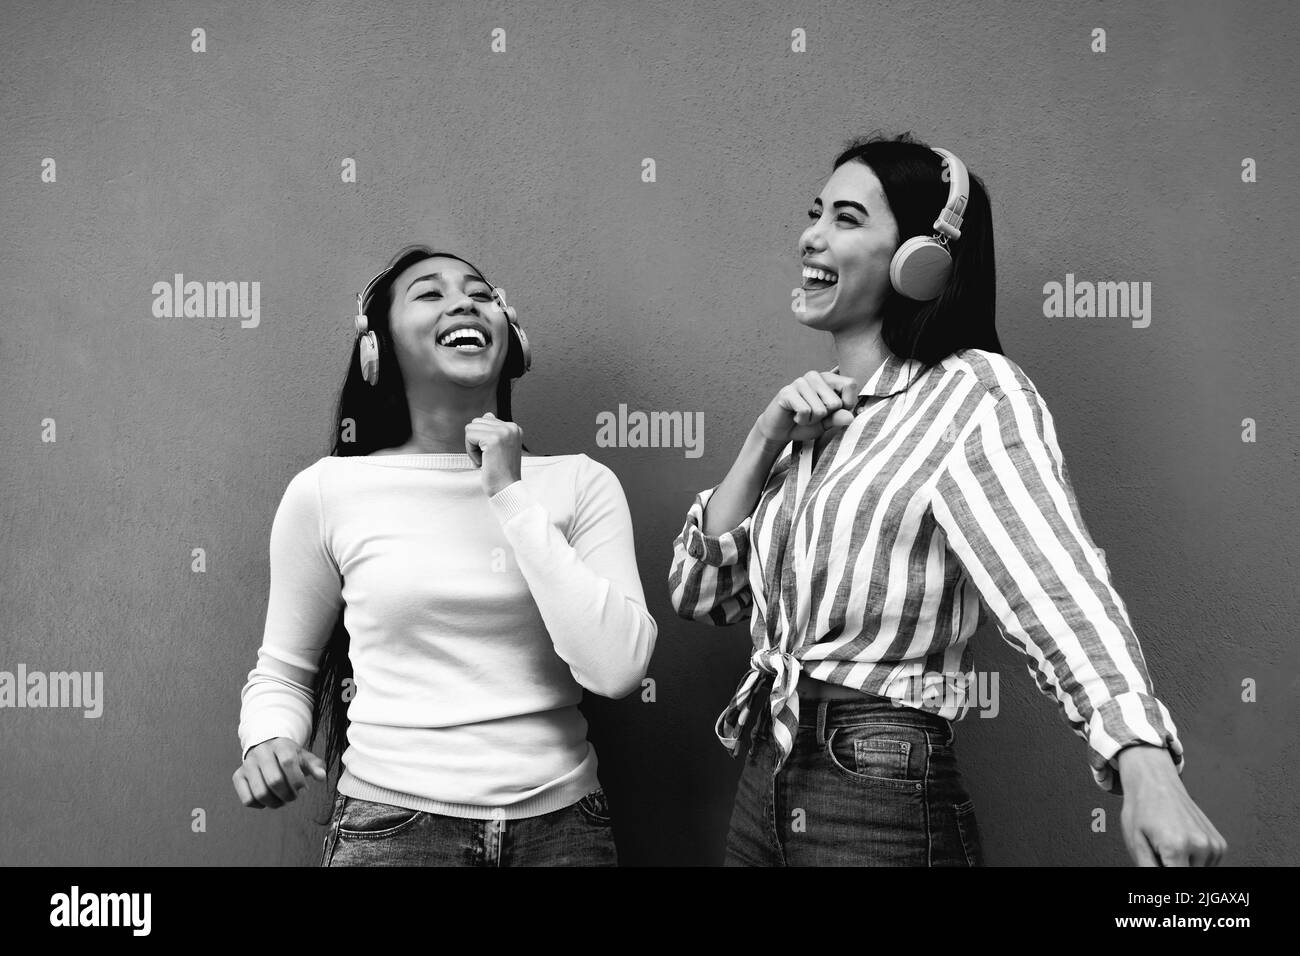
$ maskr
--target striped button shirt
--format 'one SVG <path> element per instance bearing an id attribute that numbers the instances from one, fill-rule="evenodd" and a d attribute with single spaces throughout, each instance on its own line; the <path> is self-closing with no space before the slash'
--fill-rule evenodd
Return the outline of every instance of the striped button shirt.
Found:
<path id="1" fill-rule="evenodd" d="M 1006 356 L 965 348 L 922 375 L 920 363 L 889 356 L 863 387 L 853 422 L 834 436 L 813 461 L 814 441 L 790 442 L 776 458 L 753 513 L 736 528 L 716 536 L 702 533 L 704 510 L 716 487 L 697 494 L 676 540 L 669 582 L 674 608 L 683 617 L 722 626 L 749 617 L 754 650 L 748 671 L 714 730 L 735 756 L 757 684 L 770 674 L 772 726 L 780 766 L 788 756 L 798 724 L 797 682 L 801 673 L 955 720 L 965 715 L 974 678 L 970 641 L 987 609 L 996 620 L 1004 640 L 1023 654 L 1040 691 L 1055 701 L 1072 729 L 1085 740 L 1094 780 L 1105 791 L 1123 792 L 1111 760 L 1126 745 L 1145 743 L 1167 748 L 1181 774 L 1184 754 L 1171 715 L 1155 695 L 1127 610 L 1082 519 L 1046 403 L 1024 371 Z"/>

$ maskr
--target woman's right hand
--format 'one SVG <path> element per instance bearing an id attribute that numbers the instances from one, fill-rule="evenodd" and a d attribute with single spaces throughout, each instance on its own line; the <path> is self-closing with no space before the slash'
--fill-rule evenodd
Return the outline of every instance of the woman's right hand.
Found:
<path id="1" fill-rule="evenodd" d="M 856 406 L 860 384 L 854 379 L 834 373 L 812 370 L 782 388 L 756 421 L 755 428 L 765 440 L 782 446 L 791 441 L 804 441 L 820 437 L 825 431 L 846 426 L 853 421 L 852 409 Z"/>
<path id="2" fill-rule="evenodd" d="M 307 774 L 323 781 L 327 777 L 325 761 L 288 737 L 275 737 L 258 744 L 249 750 L 242 764 L 233 774 L 234 786 L 243 805 L 254 808 L 277 808 L 297 798 L 298 792 L 307 787 Z"/>

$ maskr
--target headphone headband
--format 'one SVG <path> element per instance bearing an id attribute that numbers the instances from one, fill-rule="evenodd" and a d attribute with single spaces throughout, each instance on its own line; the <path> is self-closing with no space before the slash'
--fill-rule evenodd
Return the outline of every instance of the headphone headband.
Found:
<path id="1" fill-rule="evenodd" d="M 932 151 L 941 156 L 945 161 L 944 166 L 949 170 L 949 191 L 946 203 L 933 225 L 934 231 L 952 241 L 960 238 L 964 212 L 969 198 L 969 177 L 965 166 L 957 156 L 946 149 L 931 147 Z"/>
<path id="2" fill-rule="evenodd" d="M 362 292 L 357 294 L 358 306 L 358 311 L 363 312 L 373 291 L 374 285 L 390 271 L 386 269 L 376 275 L 367 283 Z M 485 281 L 480 274 L 479 278 L 492 289 L 493 295 L 504 311 L 506 305 L 505 301 L 499 290 Z"/>

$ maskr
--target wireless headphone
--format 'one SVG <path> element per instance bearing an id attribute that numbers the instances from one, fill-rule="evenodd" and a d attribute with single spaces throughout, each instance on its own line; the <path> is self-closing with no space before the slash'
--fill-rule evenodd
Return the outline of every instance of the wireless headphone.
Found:
<path id="1" fill-rule="evenodd" d="M 890 262 L 890 278 L 893 288 L 901 295 L 912 300 L 925 301 L 937 298 L 946 286 L 952 270 L 952 255 L 948 247 L 949 242 L 960 238 L 962 221 L 969 196 L 969 180 L 966 168 L 959 158 L 945 149 L 930 147 L 945 160 L 943 165 L 949 172 L 949 190 L 946 204 L 933 224 L 933 237 L 915 236 L 902 243 Z"/>
<path id="2" fill-rule="evenodd" d="M 354 319 L 354 327 L 361 338 L 360 349 L 360 360 L 362 375 L 369 384 L 374 385 L 378 379 L 378 344 L 374 331 L 369 329 L 369 323 L 365 310 L 368 306 L 375 283 L 390 271 L 386 269 L 370 280 L 363 292 L 357 294 L 357 313 Z M 521 376 L 531 368 L 532 359 L 530 343 L 517 319 L 511 317 L 511 312 L 500 289 L 492 287 L 492 294 L 502 312 L 506 315 L 509 329 L 519 344 L 522 360 L 522 368 L 516 377 Z"/>

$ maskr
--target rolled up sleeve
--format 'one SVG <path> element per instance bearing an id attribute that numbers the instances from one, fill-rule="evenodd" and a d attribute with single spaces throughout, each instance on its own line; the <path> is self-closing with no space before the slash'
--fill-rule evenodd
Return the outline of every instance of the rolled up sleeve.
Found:
<path id="1" fill-rule="evenodd" d="M 721 626 L 736 623 L 747 616 L 753 603 L 748 576 L 752 514 L 735 528 L 718 535 L 706 535 L 702 529 L 704 510 L 716 487 L 698 493 L 688 511 L 684 526 L 674 541 L 674 554 L 669 576 L 669 587 L 674 609 L 680 617 Z"/>

